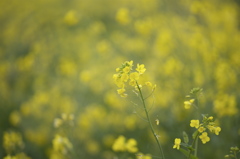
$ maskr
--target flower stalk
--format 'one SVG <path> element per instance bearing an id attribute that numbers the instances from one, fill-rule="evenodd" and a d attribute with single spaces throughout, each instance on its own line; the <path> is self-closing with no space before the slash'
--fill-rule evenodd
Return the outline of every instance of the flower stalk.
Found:
<path id="1" fill-rule="evenodd" d="M 158 145 L 158 147 L 161 153 L 163 159 L 165 159 L 162 147 L 159 140 L 158 141 L 158 136 L 155 132 L 151 121 L 149 115 L 145 102 L 141 89 L 137 81 L 136 80 L 136 85 L 138 90 L 140 94 L 140 96 L 144 109 L 147 119 L 148 122 L 151 129 L 152 134 L 153 134 L 156 141 Z"/>

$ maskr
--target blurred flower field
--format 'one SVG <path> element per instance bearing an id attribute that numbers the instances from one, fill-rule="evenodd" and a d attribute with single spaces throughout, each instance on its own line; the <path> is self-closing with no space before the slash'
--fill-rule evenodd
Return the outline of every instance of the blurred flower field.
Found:
<path id="1" fill-rule="evenodd" d="M 240 147 L 240 13 L 240 0 L 223 1 L 191 0 L 119 0 L 115 1 L 107 0 L 40 0 L 34 1 L 0 0 L 0 137 L 0 158 L 9 159 L 106 159 L 133 159 L 137 158 L 148 159 L 161 158 L 159 150 L 147 123 L 140 117 L 144 112 L 137 101 L 136 96 L 130 94 L 124 99 L 123 90 L 117 91 L 113 76 L 119 66 L 126 61 L 134 60 L 134 65 L 144 72 L 143 78 L 157 85 L 152 97 L 146 100 L 147 105 L 152 105 L 149 115 L 162 146 L 166 159 L 180 158 L 187 158 L 174 148 L 179 148 L 183 130 L 190 134 L 194 132 L 194 127 L 198 128 L 199 121 L 194 120 L 190 128 L 190 120 L 202 118 L 200 114 L 209 114 L 208 121 L 212 120 L 221 127 L 216 127 L 215 135 L 202 134 L 201 138 L 206 144 L 199 142 L 198 155 L 200 159 L 213 158 L 220 159 L 229 153 L 230 147 Z M 192 105 L 193 101 L 186 98 L 192 88 L 203 88 L 203 93 L 199 101 L 197 112 Z M 136 64 L 144 64 L 146 70 L 142 70 L 141 65 Z"/>

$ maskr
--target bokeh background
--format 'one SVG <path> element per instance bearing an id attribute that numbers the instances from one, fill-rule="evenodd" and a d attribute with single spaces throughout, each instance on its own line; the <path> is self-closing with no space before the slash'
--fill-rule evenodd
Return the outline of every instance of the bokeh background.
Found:
<path id="1" fill-rule="evenodd" d="M 182 137 L 182 130 L 190 134 L 195 130 L 189 126 L 190 120 L 199 117 L 201 113 L 213 115 L 222 129 L 219 136 L 210 135 L 211 141 L 204 145 L 200 143 L 199 148 L 199 158 L 224 158 L 224 155 L 229 153 L 229 146 L 240 146 L 240 118 L 239 114 L 240 92 L 240 0 L 169 0 L 70 0 L 26 0 L 22 1 L 14 0 L 0 0 L 0 7 L 0 137 L 0 141 L 2 146 L 4 132 L 15 131 L 21 134 L 25 145 L 23 151 L 33 159 L 54 158 L 52 154 L 53 141 L 55 134 L 68 130 L 65 134 L 73 144 L 77 158 L 90 159 L 106 159 L 121 158 L 122 153 L 112 151 L 112 144 L 119 135 L 123 135 L 127 138 L 134 138 L 138 143 L 138 148 L 140 152 L 159 156 L 157 146 L 150 132 L 148 125 L 135 114 L 135 109 L 141 112 L 141 108 L 133 107 L 131 101 L 137 99 L 131 96 L 125 99 L 118 96 L 112 77 L 117 67 L 127 60 L 133 60 L 135 65 L 138 63 L 145 64 L 146 70 L 145 75 L 152 83 L 156 83 L 157 87 L 154 94 L 155 100 L 151 113 L 151 120 L 159 119 L 160 124 L 154 128 L 160 134 L 160 138 L 166 158 L 181 158 L 181 153 L 172 148 L 175 137 Z M 204 94 L 200 101 L 200 107 L 198 113 L 193 109 L 185 110 L 183 103 L 186 99 L 185 97 L 193 87 L 203 87 Z M 54 128 L 53 123 L 55 118 L 60 118 L 62 113 L 74 115 L 74 126 L 61 129 Z M 0 159 L 8 154 L 1 145 L 0 150 Z M 125 158 L 130 157 L 135 158 L 133 154 L 124 154 Z"/>

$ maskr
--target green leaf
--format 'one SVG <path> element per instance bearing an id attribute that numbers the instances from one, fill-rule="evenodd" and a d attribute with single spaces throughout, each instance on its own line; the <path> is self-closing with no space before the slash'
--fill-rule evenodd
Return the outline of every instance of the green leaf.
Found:
<path id="1" fill-rule="evenodd" d="M 183 138 L 185 143 L 188 144 L 189 140 L 189 138 L 186 132 L 184 130 L 183 132 Z"/>
<path id="2" fill-rule="evenodd" d="M 193 139 L 194 139 L 198 136 L 199 132 L 197 129 L 192 135 Z"/>
<path id="3" fill-rule="evenodd" d="M 183 150 L 185 149 L 180 148 L 179 151 L 183 153 L 186 157 L 189 157 L 189 158 L 190 159 L 199 159 L 197 157 L 191 154 L 190 153 L 190 157 L 189 154 L 189 151 Z"/>

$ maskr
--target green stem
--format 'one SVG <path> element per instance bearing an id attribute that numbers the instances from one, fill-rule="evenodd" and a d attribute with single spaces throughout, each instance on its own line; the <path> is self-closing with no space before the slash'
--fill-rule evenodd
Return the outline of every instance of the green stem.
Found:
<path id="1" fill-rule="evenodd" d="M 142 101 L 143 105 L 146 115 L 147 119 L 151 129 L 152 133 L 154 136 L 156 140 L 160 151 L 163 159 L 165 159 L 162 147 L 159 140 L 158 141 L 158 136 L 155 132 L 153 128 L 153 126 L 150 119 L 147 108 L 146 107 L 145 100 L 144 100 L 142 92 L 140 87 L 137 81 L 136 80 L 136 84 L 138 89 L 140 93 L 140 97 Z"/>
<path id="2" fill-rule="evenodd" d="M 197 138 L 195 144 L 195 149 L 194 156 L 197 157 L 198 145 L 198 136 L 195 138 Z"/>
<path id="3" fill-rule="evenodd" d="M 237 155 L 235 150 L 234 152 L 234 155 L 235 159 L 237 159 Z"/>
<path id="4" fill-rule="evenodd" d="M 197 152 L 198 144 L 198 140 L 199 132 L 198 131 L 196 137 L 195 137 L 193 142 L 192 143 L 191 147 L 193 147 L 194 143 L 195 145 L 195 150 L 194 148 L 195 153 L 194 151 L 194 156 L 197 157 Z M 189 159 L 192 151 L 194 150 L 189 150 L 189 154 L 187 159 Z"/>

